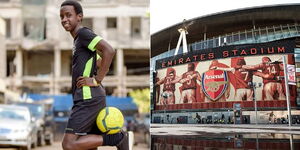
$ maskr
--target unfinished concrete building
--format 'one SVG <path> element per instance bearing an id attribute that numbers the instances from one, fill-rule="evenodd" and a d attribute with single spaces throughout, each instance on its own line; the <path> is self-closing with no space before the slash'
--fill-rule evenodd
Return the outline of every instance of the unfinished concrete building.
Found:
<path id="1" fill-rule="evenodd" d="M 64 31 L 61 25 L 59 15 L 60 5 L 64 0 L 0 0 L 0 16 L 6 21 L 6 33 L 4 43 L 4 50 L 1 48 L 1 58 L 0 77 L 6 81 L 7 88 L 22 93 L 62 94 L 71 92 L 71 76 L 72 44 L 73 40 L 70 34 Z M 116 55 L 107 77 L 103 81 L 106 91 L 108 95 L 122 96 L 126 96 L 130 90 L 149 87 L 149 20 L 148 10 L 149 0 L 80 0 L 84 13 L 84 17 L 83 24 L 93 30 L 96 34 L 100 35 L 112 45 L 116 50 Z"/>

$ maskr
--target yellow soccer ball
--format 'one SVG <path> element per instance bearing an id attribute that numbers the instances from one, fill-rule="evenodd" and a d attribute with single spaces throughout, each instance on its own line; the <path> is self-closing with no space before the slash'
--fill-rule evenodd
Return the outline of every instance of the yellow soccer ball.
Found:
<path id="1" fill-rule="evenodd" d="M 122 113 L 118 108 L 112 107 L 105 107 L 105 108 L 101 110 L 97 117 L 96 123 L 101 132 L 105 132 L 108 134 L 114 134 L 120 132 L 124 124 L 124 118 Z"/>

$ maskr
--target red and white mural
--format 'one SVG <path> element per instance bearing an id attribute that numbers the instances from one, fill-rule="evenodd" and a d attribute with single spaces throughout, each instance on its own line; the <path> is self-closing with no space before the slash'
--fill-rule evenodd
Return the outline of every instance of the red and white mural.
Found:
<path id="1" fill-rule="evenodd" d="M 174 58 L 168 58 L 157 62 L 157 71 L 155 83 L 156 95 L 156 105 L 160 105 L 166 107 L 166 105 L 187 104 L 226 102 L 234 102 L 238 101 L 243 102 L 253 102 L 254 97 L 258 101 L 285 101 L 286 99 L 284 85 L 284 72 L 282 61 L 282 57 L 285 56 L 288 60 L 288 64 L 294 64 L 294 59 L 292 53 L 294 48 L 292 43 L 289 41 L 284 42 L 274 42 L 254 45 L 248 45 L 233 47 L 223 47 L 223 50 L 218 47 L 218 50 L 200 51 L 201 54 L 196 54 L 196 50 L 192 53 Z M 200 59 L 203 55 L 207 56 L 205 60 Z"/>

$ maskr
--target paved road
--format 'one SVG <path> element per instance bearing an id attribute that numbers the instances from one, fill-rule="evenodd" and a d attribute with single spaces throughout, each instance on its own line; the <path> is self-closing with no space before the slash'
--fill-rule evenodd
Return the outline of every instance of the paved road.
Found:
<path id="1" fill-rule="evenodd" d="M 147 144 L 143 143 L 145 142 L 145 135 L 142 133 L 136 133 L 135 131 L 134 136 L 134 140 L 139 144 L 134 145 L 133 150 L 148 150 L 151 148 L 148 148 Z M 60 142 L 63 135 L 64 134 L 57 134 L 56 139 L 55 137 L 56 142 L 53 145 L 49 146 L 38 147 L 31 150 L 62 150 L 61 146 L 61 142 Z M 101 147 L 97 149 L 99 150 L 117 150 L 117 148 L 113 147 L 109 147 L 105 146 L 107 147 Z M 0 148 L 0 150 L 16 150 L 18 149 L 10 148 Z"/>
<path id="2" fill-rule="evenodd" d="M 50 146 L 47 146 L 39 147 L 32 150 L 62 150 L 61 145 L 61 143 L 59 142 L 55 142 L 54 144 Z M 146 144 L 138 144 L 134 146 L 133 149 L 134 150 L 148 150 L 151 148 L 148 148 Z M 98 148 L 98 150 L 117 150 L 117 148 L 113 147 L 100 147 L 102 148 Z M 18 149 L 10 148 L 0 148 L 0 150 L 16 150 Z"/>

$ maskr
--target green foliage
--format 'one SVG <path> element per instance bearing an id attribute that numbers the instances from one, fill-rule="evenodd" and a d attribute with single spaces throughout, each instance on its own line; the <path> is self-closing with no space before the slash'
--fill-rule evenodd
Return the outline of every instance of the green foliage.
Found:
<path id="1" fill-rule="evenodd" d="M 133 99 L 134 103 L 138 106 L 139 112 L 140 113 L 149 113 L 150 111 L 150 90 L 151 89 L 147 88 L 145 89 L 139 90 L 141 89 L 131 91 L 129 94 Z"/>

